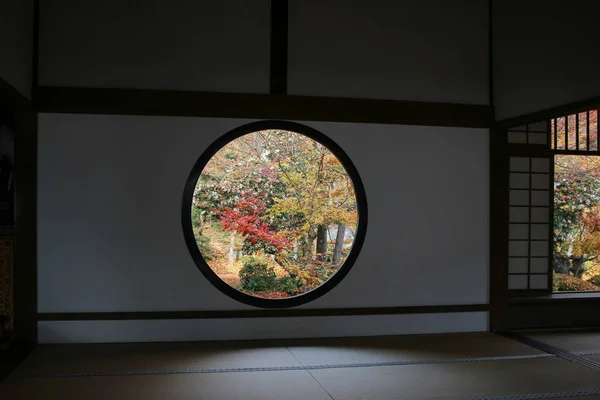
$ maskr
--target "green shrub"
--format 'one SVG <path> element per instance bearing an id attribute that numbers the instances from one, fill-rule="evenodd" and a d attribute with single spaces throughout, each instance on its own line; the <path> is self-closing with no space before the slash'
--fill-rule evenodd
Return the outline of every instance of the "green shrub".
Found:
<path id="1" fill-rule="evenodd" d="M 595 291 L 600 290 L 600 286 L 597 286 L 591 283 L 578 278 L 573 277 L 568 275 L 555 273 L 553 277 L 553 291 Z"/>
<path id="2" fill-rule="evenodd" d="M 297 278 L 293 278 L 288 276 L 285 276 L 277 280 L 277 291 L 285 293 L 289 295 L 294 295 L 299 293 L 302 289 L 303 285 L 301 280 Z"/>
<path id="3" fill-rule="evenodd" d="M 193 207 L 192 210 L 192 226 L 195 228 L 199 228 L 201 225 L 202 215 L 202 211 L 201 209 L 197 207 Z"/>
<path id="4" fill-rule="evenodd" d="M 277 286 L 277 279 L 273 267 L 269 267 L 268 264 L 254 257 L 244 257 L 243 261 L 244 263 L 239 272 L 240 281 L 242 290 L 257 292 L 275 290 Z"/>
<path id="5" fill-rule="evenodd" d="M 213 259 L 213 254 L 212 250 L 210 246 L 210 238 L 205 236 L 200 235 L 196 235 L 196 242 L 199 249 L 203 257 L 206 261 L 209 261 Z"/>

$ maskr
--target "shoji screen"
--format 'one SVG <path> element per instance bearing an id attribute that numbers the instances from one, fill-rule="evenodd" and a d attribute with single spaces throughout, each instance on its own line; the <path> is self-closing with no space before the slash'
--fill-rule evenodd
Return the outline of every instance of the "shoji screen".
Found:
<path id="1" fill-rule="evenodd" d="M 509 290 L 551 290 L 551 274 L 549 273 L 551 265 L 552 221 L 552 161 L 549 145 L 548 124 L 543 121 L 538 123 L 521 126 L 509 130 L 507 135 L 509 154 L 509 192 L 508 201 L 509 211 L 508 284 Z"/>

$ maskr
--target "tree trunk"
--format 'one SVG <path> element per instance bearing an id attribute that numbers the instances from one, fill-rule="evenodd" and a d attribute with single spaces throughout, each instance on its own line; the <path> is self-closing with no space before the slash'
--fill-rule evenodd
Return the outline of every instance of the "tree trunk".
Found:
<path id="1" fill-rule="evenodd" d="M 333 256 L 333 265 L 336 266 L 340 264 L 343 247 L 345 234 L 345 228 L 346 228 L 344 224 L 338 224 L 335 244 Z"/>
<path id="2" fill-rule="evenodd" d="M 304 240 L 304 248 L 303 255 L 306 260 L 310 260 L 312 258 L 313 250 L 313 244 L 316 237 L 315 235 L 311 234 L 311 230 L 307 235 Z"/>
<path id="3" fill-rule="evenodd" d="M 327 245 L 327 233 L 328 229 L 327 225 L 318 225 L 317 236 L 317 246 L 316 250 L 317 256 L 320 261 L 326 261 Z"/>
<path id="4" fill-rule="evenodd" d="M 302 252 L 303 258 L 308 259 L 309 259 L 311 255 L 311 251 L 310 238 L 308 234 L 303 240 Z"/>
<path id="5" fill-rule="evenodd" d="M 573 272 L 573 276 L 582 280 L 583 274 L 586 270 L 585 266 L 584 265 L 585 259 L 586 261 L 585 257 L 572 257 L 571 271 Z"/>
<path id="6" fill-rule="evenodd" d="M 199 236 L 202 236 L 204 227 L 204 220 L 203 215 L 201 212 L 199 218 L 200 227 L 198 233 Z"/>
<path id="7" fill-rule="evenodd" d="M 235 260 L 235 238 L 236 232 L 232 231 L 230 235 L 230 240 L 228 252 L 228 258 L 229 266 L 233 264 Z"/>

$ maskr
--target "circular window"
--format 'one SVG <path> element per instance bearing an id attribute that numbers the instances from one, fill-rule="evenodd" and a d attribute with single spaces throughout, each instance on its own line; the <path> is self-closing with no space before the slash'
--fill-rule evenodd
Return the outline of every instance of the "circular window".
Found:
<path id="1" fill-rule="evenodd" d="M 305 303 L 320 296 L 335 286 L 348 272 L 360 251 L 366 230 L 367 214 L 365 193 L 359 175 L 349 158 L 334 142 L 316 130 L 296 123 L 277 121 L 265 121 L 242 126 L 222 136 L 204 152 L 196 163 L 188 179 L 184 194 L 182 217 L 185 239 L 194 260 L 201 271 L 215 286 L 228 295 L 244 303 L 262 307 L 289 307 Z"/>

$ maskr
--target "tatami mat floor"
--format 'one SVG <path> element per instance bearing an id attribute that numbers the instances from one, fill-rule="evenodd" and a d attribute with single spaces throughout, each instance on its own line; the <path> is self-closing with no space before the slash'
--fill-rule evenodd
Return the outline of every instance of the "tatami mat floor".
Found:
<path id="1" fill-rule="evenodd" d="M 555 331 L 527 332 L 523 334 L 528 337 L 543 343 L 566 350 L 570 352 L 579 353 L 592 353 L 596 352 L 600 354 L 600 332 L 587 330 L 575 330 L 571 331 Z"/>
<path id="2" fill-rule="evenodd" d="M 93 345 L 39 345 L 0 387 L 0 400 L 51 399 L 175 399 L 372 399 L 495 399 L 502 400 L 578 398 L 584 400 L 600 399 L 600 371 L 545 353 L 513 340 L 491 333 L 424 335 L 392 337 L 333 339 L 270 342 L 212 343 L 97 344 Z M 576 333 L 563 334 L 533 333 L 526 335 L 567 350 L 599 353 L 588 357 L 600 358 L 600 333 L 587 332 L 575 338 Z"/>

